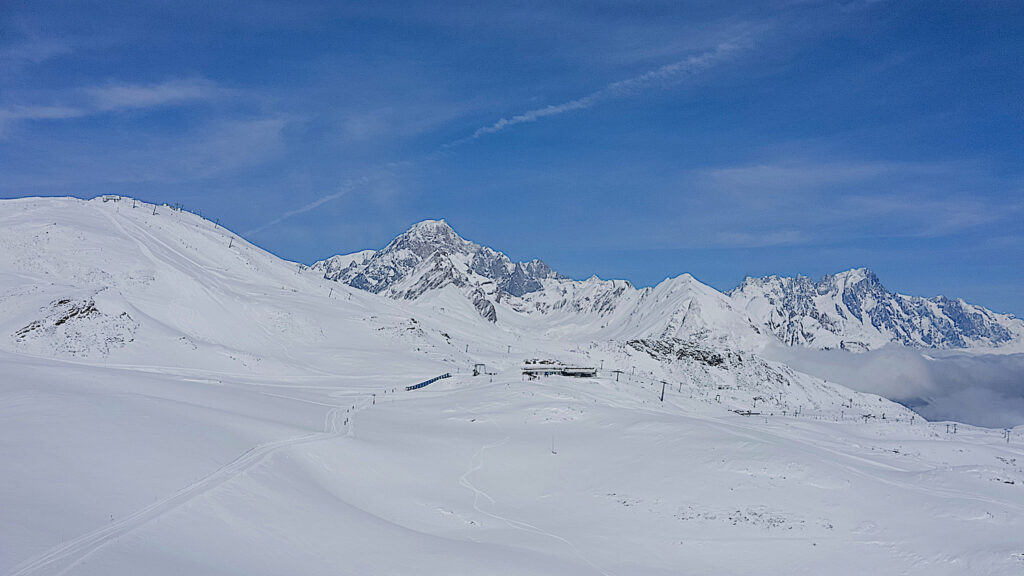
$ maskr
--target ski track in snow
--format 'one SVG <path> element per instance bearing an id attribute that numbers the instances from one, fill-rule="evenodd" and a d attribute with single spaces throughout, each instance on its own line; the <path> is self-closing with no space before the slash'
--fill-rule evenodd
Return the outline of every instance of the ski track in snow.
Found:
<path id="1" fill-rule="evenodd" d="M 348 409 L 347 425 L 343 424 L 345 436 L 354 436 L 354 414 L 371 405 L 369 400 L 352 410 L 349 405 L 332 407 L 324 416 L 324 431 L 261 444 L 252 448 L 231 462 L 203 478 L 162 499 L 104 527 L 78 537 L 54 548 L 18 566 L 9 576 L 27 576 L 55 566 L 57 570 L 53 574 L 62 575 L 107 545 L 189 502 L 198 496 L 211 491 L 260 464 L 267 457 L 276 452 L 304 444 L 342 437 L 338 422 L 343 410 Z"/>
<path id="2" fill-rule="evenodd" d="M 487 449 L 499 447 L 509 441 L 511 437 L 507 437 L 499 442 L 482 446 L 475 454 L 467 471 L 459 477 L 459 485 L 471 490 L 474 494 L 473 509 L 477 512 L 503 522 L 512 528 L 523 531 L 554 539 L 567 545 L 573 552 L 577 556 L 587 564 L 604 576 L 615 576 L 606 571 L 592 561 L 586 556 L 570 541 L 563 537 L 544 530 L 531 524 L 506 517 L 484 510 L 478 505 L 481 497 L 489 501 L 492 505 L 497 504 L 495 500 L 485 492 L 475 487 L 469 480 L 469 476 L 483 467 L 483 456 Z"/>
<path id="3" fill-rule="evenodd" d="M 93 360 L 55 357 L 18 352 L 20 356 L 37 360 L 85 367 L 140 372 L 151 374 L 179 376 L 186 381 L 213 383 L 217 385 L 230 385 L 225 381 L 212 382 L 210 376 L 219 376 L 223 378 L 240 379 L 239 373 L 233 371 L 146 364 L 110 363 L 96 364 Z M 337 386 L 325 385 L 282 384 L 250 380 L 245 380 L 245 387 L 260 387 L 302 390 L 336 390 Z M 306 368 L 309 372 L 320 375 L 335 377 L 338 374 L 310 368 Z M 295 398 L 285 397 L 294 400 L 300 400 Z"/>
<path id="4" fill-rule="evenodd" d="M 1011 501 L 1001 501 L 932 486 L 923 486 L 917 482 L 900 480 L 870 472 L 866 469 L 842 462 L 844 460 L 862 463 L 874 468 L 897 475 L 916 474 L 914 470 L 894 466 L 861 456 L 840 451 L 818 444 L 795 438 L 789 438 L 790 442 L 804 453 L 834 468 L 880 483 L 914 492 L 924 492 L 948 498 L 975 501 L 999 507 L 1008 507 L 1024 512 L 1024 507 Z M 763 434 L 779 441 L 786 439 L 770 431 L 760 430 L 745 424 L 734 424 L 730 427 L 706 419 L 705 424 L 724 433 L 740 437 L 749 437 L 744 434 L 739 434 L 732 428 L 743 428 L 755 433 Z M 760 441 L 765 441 L 763 437 L 750 437 Z M 825 454 L 836 458 L 821 457 Z"/>
<path id="5" fill-rule="evenodd" d="M 79 212 L 41 211 L 26 222 L 49 226 L 61 225 L 70 233 L 58 236 L 53 249 L 46 254 L 59 265 L 44 267 L 23 265 L 23 259 L 36 257 L 38 248 L 11 235 L 0 234 L 8 264 L 0 267 L 0 279 L 13 287 L 4 310 L 14 310 L 20 299 L 52 294 L 53 299 L 64 296 L 57 291 L 109 291 L 107 296 L 150 316 L 154 326 L 162 320 L 171 333 L 197 334 L 224 319 L 239 321 L 237 325 L 254 332 L 237 346 L 232 335 L 213 332 L 207 351 L 221 354 L 227 350 L 280 362 L 279 372 L 265 374 L 224 369 L 225 364 L 211 362 L 205 368 L 191 362 L 191 356 L 178 356 L 159 347 L 164 344 L 163 333 L 128 349 L 112 363 L 98 363 L 85 359 L 18 353 L 5 360 L 6 368 L 18 368 L 35 377 L 34 370 L 55 368 L 75 373 L 79 367 L 108 371 L 99 374 L 116 383 L 95 389 L 113 391 L 116 398 L 135 389 L 125 387 L 135 375 L 118 373 L 124 371 L 159 375 L 158 381 L 178 379 L 203 385 L 184 387 L 184 400 L 200 402 L 204 388 L 221 387 L 215 394 L 219 398 L 240 390 L 252 409 L 278 407 L 294 401 L 307 406 L 289 406 L 298 421 L 289 428 L 279 428 L 281 420 L 268 421 L 268 428 L 247 428 L 265 442 L 253 445 L 225 444 L 233 447 L 218 454 L 215 461 L 203 460 L 201 475 L 213 467 L 221 466 L 184 487 L 174 484 L 148 496 L 132 497 L 138 508 L 127 507 L 124 517 L 106 522 L 103 509 L 88 502 L 92 488 L 75 490 L 73 478 L 62 490 L 36 497 L 32 490 L 24 490 L 27 503 L 13 510 L 5 527 L 18 539 L 27 533 L 35 557 L 17 559 L 19 564 L 2 568 L 13 576 L 64 574 L 89 569 L 105 560 L 121 560 L 121 554 L 146 541 L 157 520 L 170 521 L 200 510 L 208 499 L 219 501 L 217 489 L 230 490 L 233 483 L 245 483 L 254 469 L 265 470 L 278 463 L 270 457 L 294 449 L 290 454 L 301 453 L 315 442 L 339 440 L 333 447 L 343 448 L 342 437 L 355 436 L 354 414 L 371 407 L 370 389 L 393 379 L 399 371 L 374 374 L 375 378 L 356 383 L 355 378 L 347 378 L 356 388 L 322 384 L 341 375 L 374 372 L 356 367 L 364 356 L 368 366 L 400 367 L 403 375 L 420 372 L 428 361 L 446 371 L 468 363 L 483 362 L 500 377 L 508 377 L 503 386 L 516 390 L 512 372 L 518 371 L 518 358 L 554 358 L 592 366 L 601 361 L 601 372 L 617 373 L 614 383 L 610 378 L 585 381 L 546 380 L 543 386 L 523 385 L 525 397 L 510 403 L 493 395 L 501 391 L 502 379 L 491 390 L 473 395 L 459 390 L 460 379 L 429 389 L 450 396 L 449 412 L 470 416 L 492 428 L 482 436 L 459 437 L 459 458 L 443 473 L 449 482 L 458 475 L 458 486 L 472 492 L 472 509 L 479 518 L 495 519 L 494 527 L 513 539 L 520 533 L 520 549 L 529 544 L 584 571 L 612 576 L 588 557 L 568 537 L 576 541 L 597 560 L 616 569 L 639 573 L 641 568 L 656 569 L 647 558 L 613 559 L 600 554 L 601 529 L 613 534 L 623 526 L 578 526 L 534 508 L 513 511 L 499 492 L 502 480 L 483 473 L 487 451 L 492 454 L 491 466 L 507 453 L 518 421 L 499 424 L 510 408 L 525 410 L 524 425 L 537 419 L 575 421 L 590 402 L 622 412 L 604 425 L 639 426 L 631 441 L 649 437 L 657 444 L 672 438 L 662 430 L 682 432 L 677 442 L 686 442 L 688 433 L 706 432 L 724 460 L 737 454 L 740 459 L 721 468 L 733 473 L 746 466 L 745 472 L 775 480 L 774 457 L 780 466 L 794 465 L 797 475 L 789 481 L 798 486 L 805 475 L 811 481 L 823 478 L 829 494 L 813 496 L 806 504 L 825 513 L 841 506 L 851 509 L 834 519 L 849 522 L 849 533 L 805 534 L 804 541 L 834 540 L 844 547 L 878 547 L 888 551 L 888 555 L 872 552 L 863 556 L 882 573 L 902 570 L 907 573 L 946 572 L 955 561 L 968 563 L 953 567 L 976 573 L 996 573 L 992 563 L 1003 561 L 998 554 L 1009 553 L 1011 558 L 1000 573 L 1018 574 L 1024 558 L 1014 533 L 1024 515 L 1024 501 L 1017 496 L 1017 488 L 979 486 L 986 471 L 994 468 L 989 450 L 958 456 L 974 445 L 978 436 L 942 447 L 930 436 L 922 436 L 916 430 L 901 428 L 889 435 L 869 427 L 847 428 L 846 424 L 826 425 L 828 416 L 835 416 L 839 400 L 846 401 L 848 395 L 840 388 L 774 368 L 775 363 L 763 363 L 784 380 L 769 381 L 758 363 L 745 370 L 708 367 L 695 360 L 647 355 L 626 345 L 630 338 L 664 338 L 673 343 L 692 337 L 696 328 L 741 336 L 748 333 L 748 318 L 736 316 L 727 298 L 687 276 L 669 280 L 658 287 L 630 292 L 619 299 L 614 281 L 561 282 L 550 279 L 551 298 L 540 293 L 524 302 L 552 307 L 548 312 L 514 312 L 506 300 L 498 309 L 505 327 L 482 323 L 477 310 L 468 305 L 464 294 L 451 285 L 429 293 L 423 302 L 396 302 L 372 295 L 358 296 L 352 305 L 329 295 L 348 293 L 348 303 L 357 290 L 319 278 L 306 278 L 293 270 L 296 263 L 280 261 L 231 233 L 180 212 L 153 221 L 147 212 L 111 211 L 111 205 L 87 204 L 96 221 L 83 219 L 88 228 L 81 230 L 77 221 Z M 934 533 L 904 533 L 908 528 L 902 525 L 880 531 L 873 516 L 865 529 L 854 523 L 865 519 L 856 509 L 860 498 L 894 494 L 936 509 L 939 515 L 953 518 L 936 522 Z M 767 389 L 769 398 L 777 394 L 776 404 L 784 408 L 807 405 L 811 411 L 821 410 L 822 427 L 786 416 L 760 427 L 758 420 L 738 418 L 728 409 L 746 407 Z M 151 313 L 160 309 L 164 297 L 175 295 L 181 282 L 196 300 L 196 318 L 176 320 Z M 101 518 L 98 526 L 76 524 L 77 538 L 54 545 L 53 528 L 66 527 L 59 508 L 50 504 L 70 503 L 72 498 L 84 500 L 74 508 L 78 518 Z M 21 452 L 24 445 L 53 449 L 73 436 L 92 432 L 66 421 L 61 429 L 37 440 L 27 435 L 8 445 Z M 55 382 L 50 388 L 41 387 L 39 399 L 35 389 L 13 396 L 14 402 L 41 409 L 67 410 L 60 400 L 52 403 L 47 395 L 62 394 L 61 374 L 47 377 Z M 665 549 L 664 558 L 679 560 L 675 566 L 687 566 L 689 562 L 712 559 L 727 567 L 742 546 L 724 552 L 710 551 L 703 555 Z M 714 534 L 714 539 L 687 538 L 687 542 L 711 542 L 721 544 L 737 542 L 792 541 L 794 536 L 778 537 L 772 534 L 752 537 L 744 532 Z M 54 419 L 27 412 L 10 421 L 12 430 L 52 427 Z M 862 553 L 837 550 L 837 556 L 846 555 L 849 564 L 838 563 L 824 570 L 856 574 L 871 570 L 859 561 Z M 708 341 L 708 352 L 760 345 L 762 338 L 745 336 L 734 342 L 728 339 Z M 1016 446 L 1006 448 L 1001 467 L 1011 474 L 1006 484 L 1018 483 L 1020 452 Z M 903 458 L 890 455 L 883 444 L 920 441 L 929 444 Z M 468 494 L 450 484 L 452 501 L 442 502 L 447 508 L 468 513 Z M 619 304 L 608 310 L 606 315 L 589 306 L 576 310 L 575 305 L 607 295 Z M 161 565 L 159 556 L 128 558 L 142 575 Z M 651 473 L 677 473 L 680 464 L 650 460 Z M 905 498 L 892 502 L 891 514 L 919 515 L 919 509 L 907 507 Z M 664 385 L 658 377 L 680 383 L 677 395 L 669 388 L 663 403 L 657 401 L 659 387 Z M 63 279 L 60 264 L 89 274 L 69 278 L 66 285 L 53 283 Z M 18 525 L 18 513 L 34 520 L 39 527 L 33 534 Z M 782 507 L 796 490 L 787 485 L 769 498 L 777 498 Z M 766 557 L 775 573 L 786 573 L 784 565 L 792 559 Z M 559 532 L 555 534 L 532 524 L 498 514 L 503 510 Z M 414 419 L 435 417 L 432 411 L 419 412 L 415 410 L 397 415 Z M 359 551 L 358 560 L 374 560 L 376 553 L 369 547 Z M 814 555 L 796 552 L 793 561 L 816 562 Z M 982 511 L 991 519 L 990 506 L 1001 518 L 977 523 Z M 108 445 L 98 441 L 89 445 L 90 449 L 112 452 Z M 15 466 L 13 480 L 29 482 L 37 477 L 27 473 L 21 479 Z M 879 409 L 863 408 L 875 416 L 880 409 L 893 410 L 897 407 L 878 403 Z M 477 474 L 490 493 L 476 487 L 471 480 Z M 85 415 L 106 416 L 110 411 L 86 409 Z M 22 495 L 16 491 L 5 491 L 12 505 Z M 71 260 L 61 251 L 74 242 L 74 247 Z M 318 526 L 313 523 L 300 527 L 297 536 Z M 712 400 L 716 386 L 727 401 Z M 687 402 L 681 383 L 685 382 L 691 392 Z M 20 266 L 39 272 L 34 275 L 22 274 Z M 197 477 L 191 474 L 180 480 L 184 485 Z M 390 394 L 377 399 L 384 401 L 400 399 Z M 136 445 L 140 451 L 152 451 L 152 446 Z M 838 488 L 831 486 L 833 478 L 844 482 Z M 14 281 L 7 278 L 26 279 L 27 286 Z M 406 479 L 398 479 L 395 484 L 400 490 Z M 990 435 L 981 439 L 991 449 Z M 109 254 L 118 254 L 117 260 L 108 262 Z M 756 464 L 764 464 L 764 471 L 752 469 Z M 556 287 L 569 291 L 558 297 Z M 600 426 L 602 422 L 583 423 L 584 426 Z M 464 456 L 474 454 L 465 468 Z M 171 391 L 167 400 L 180 401 Z M 53 517 L 34 518 L 48 511 Z M 470 532 L 465 537 L 471 542 L 477 541 Z M 697 324 L 686 329 L 685 323 L 691 320 Z M 311 332 L 321 326 L 319 338 Z M 695 528 L 696 536 L 709 536 Z M 159 500 L 150 503 L 150 499 L 163 493 Z M 426 556 L 423 567 L 432 567 Z M 287 291 L 287 298 L 280 298 L 281 291 Z M 637 493 L 637 503 L 646 495 Z M 123 570 L 133 571 L 131 562 Z M 280 544 L 268 540 L 268 547 Z M 0 555 L 6 552 L 0 541 Z M 481 277 L 470 275 L 474 283 Z M 851 408 L 855 393 L 850 392 Z M 234 235 L 234 248 L 228 239 Z M 714 494 L 708 506 L 716 503 Z M 642 515 L 630 521 L 641 522 Z"/>
<path id="6" fill-rule="evenodd" d="M 137 224 L 131 221 L 132 228 L 145 236 L 163 248 L 173 256 L 185 261 L 202 272 L 212 273 L 219 279 L 223 279 L 224 276 L 219 269 L 210 268 L 199 263 L 192 259 L 181 251 L 171 246 Z M 118 218 L 116 218 L 107 211 L 101 211 L 125 236 L 131 239 L 138 247 L 142 253 L 156 265 L 160 264 L 161 260 L 154 255 L 147 245 L 134 235 L 129 232 L 120 222 Z"/>

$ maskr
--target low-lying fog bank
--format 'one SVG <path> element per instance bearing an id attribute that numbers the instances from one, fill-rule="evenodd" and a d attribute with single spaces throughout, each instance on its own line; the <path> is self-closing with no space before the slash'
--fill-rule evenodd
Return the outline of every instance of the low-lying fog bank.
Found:
<path id="1" fill-rule="evenodd" d="M 1024 354 L 971 354 L 960 352 L 928 350 L 924 351 L 892 345 L 878 350 L 857 354 L 835 350 L 821 351 L 779 345 L 765 350 L 765 355 L 800 370 L 859 391 L 875 393 L 904 404 L 930 420 L 954 420 L 981 426 L 999 428 L 1012 427 L 1024 424 Z"/>

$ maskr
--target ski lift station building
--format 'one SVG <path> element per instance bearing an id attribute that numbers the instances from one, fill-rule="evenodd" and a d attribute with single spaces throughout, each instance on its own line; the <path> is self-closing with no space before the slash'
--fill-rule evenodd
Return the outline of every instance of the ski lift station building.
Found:
<path id="1" fill-rule="evenodd" d="M 567 366 L 557 362 L 540 360 L 535 360 L 524 363 L 522 370 L 523 374 L 533 378 L 540 376 L 558 375 L 576 377 L 596 377 L 598 372 L 597 368 L 591 367 Z"/>

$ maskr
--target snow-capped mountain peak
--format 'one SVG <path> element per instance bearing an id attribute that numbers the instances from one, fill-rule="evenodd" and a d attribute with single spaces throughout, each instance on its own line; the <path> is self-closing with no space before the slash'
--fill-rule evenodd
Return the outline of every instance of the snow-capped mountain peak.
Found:
<path id="1" fill-rule="evenodd" d="M 738 305 L 763 323 L 766 328 L 788 344 L 828 349 L 833 348 L 861 351 L 895 343 L 916 347 L 945 348 L 998 347 L 1020 340 L 1024 332 L 1024 323 L 1010 315 L 996 313 L 982 307 L 943 297 L 925 298 L 894 293 L 887 290 L 875 274 L 867 268 L 856 268 L 844 272 L 826 275 L 816 282 L 807 276 L 748 278 L 728 294 Z"/>
<path id="2" fill-rule="evenodd" d="M 724 294 L 684 273 L 650 288 L 637 289 L 625 281 L 603 280 L 595 276 L 581 282 L 561 276 L 540 260 L 514 262 L 503 253 L 462 238 L 445 220 L 427 220 L 417 223 L 380 250 L 333 257 L 313 265 L 325 278 L 400 300 L 417 300 L 428 292 L 451 287 L 461 292 L 483 318 L 494 323 L 504 314 L 548 317 L 549 330 L 559 333 L 582 330 L 615 338 L 677 337 L 720 340 L 742 348 L 759 349 L 774 336 L 789 345 L 862 351 L 892 343 L 925 348 L 1017 348 L 1024 339 L 1024 321 L 955 299 L 906 296 L 888 291 L 874 272 L 865 267 L 823 276 L 817 281 L 805 276 L 746 278 L 738 287 Z"/>
<path id="3" fill-rule="evenodd" d="M 721 342 L 749 349 L 760 349 L 766 339 L 755 322 L 738 309 L 728 297 L 685 273 L 650 288 L 638 289 L 624 280 L 603 280 L 595 276 L 583 281 L 572 280 L 558 274 L 542 261 L 514 262 L 504 254 L 464 239 L 443 220 L 428 220 L 416 224 L 380 250 L 335 257 L 314 264 L 313 268 L 323 273 L 325 278 L 400 300 L 417 300 L 432 291 L 454 288 L 470 301 L 480 316 L 493 323 L 501 316 L 533 317 L 533 323 L 545 317 L 543 330 L 550 334 L 599 336 L 605 338 L 683 338 Z"/>
<path id="4" fill-rule="evenodd" d="M 379 251 L 368 251 L 346 256 L 337 256 L 313 264 L 314 269 L 323 272 L 325 278 L 338 281 L 357 288 L 402 299 L 417 299 L 428 291 L 454 286 L 463 291 L 484 318 L 495 322 L 496 316 L 492 301 L 500 300 L 503 295 L 520 296 L 543 289 L 542 280 L 560 277 L 542 261 L 514 262 L 502 253 L 464 239 L 443 220 L 426 220 L 415 224 Z"/>
<path id="5" fill-rule="evenodd" d="M 401 250 L 408 250 L 422 258 L 428 258 L 435 252 L 448 254 L 471 251 L 474 245 L 461 237 L 449 226 L 444 219 L 438 220 L 425 220 L 415 224 L 404 233 L 395 238 L 382 252 L 393 252 Z"/>

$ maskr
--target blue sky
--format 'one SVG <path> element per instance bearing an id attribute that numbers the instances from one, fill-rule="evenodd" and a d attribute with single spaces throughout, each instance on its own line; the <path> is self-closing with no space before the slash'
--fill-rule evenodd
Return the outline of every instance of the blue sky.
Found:
<path id="1" fill-rule="evenodd" d="M 540 258 L 571 277 L 625 278 L 644 286 L 687 271 L 717 288 L 729 289 L 747 275 L 828 273 L 859 266 L 872 267 L 890 289 L 912 294 L 960 296 L 998 311 L 1024 313 L 1024 2 L 823 2 L 792 0 L 753 2 L 436 3 L 102 2 L 60 3 L 8 0 L 0 4 L 0 196 L 122 194 L 196 209 L 284 258 L 308 262 L 338 253 L 380 247 L 418 219 L 445 218 L 464 236 L 522 259 Z"/>

